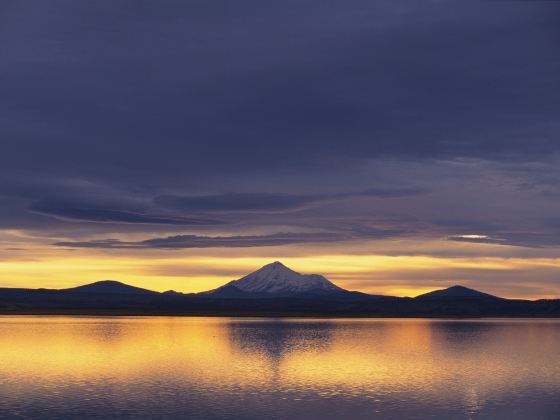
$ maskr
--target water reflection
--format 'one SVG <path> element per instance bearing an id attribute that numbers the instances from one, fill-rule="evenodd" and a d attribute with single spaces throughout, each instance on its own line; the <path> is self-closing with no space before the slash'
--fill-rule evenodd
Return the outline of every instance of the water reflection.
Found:
<path id="1" fill-rule="evenodd" d="M 264 320 L 234 321 L 227 323 L 228 338 L 235 350 L 244 354 L 254 354 L 268 358 L 273 361 L 278 362 L 285 356 L 296 352 L 315 351 L 327 351 L 331 343 L 336 325 L 332 322 L 298 322 L 279 319 L 277 320 Z"/>
<path id="2" fill-rule="evenodd" d="M 442 320 L 353 320 L 83 317 L 0 317 L 0 417 L 45 418 L 92 417 L 112 418 L 121 417 L 260 418 L 519 418 L 560 418 L 560 364 L 556 361 L 560 350 L 560 322 L 545 320 L 446 321 Z"/>
<path id="3" fill-rule="evenodd" d="M 329 349 L 332 339 L 335 326 L 334 322 L 298 322 L 279 319 L 275 320 L 260 320 L 234 321 L 226 324 L 231 351 L 237 353 L 238 358 L 248 357 L 264 362 L 264 369 L 270 373 L 272 382 L 276 384 L 282 379 L 282 364 L 284 360 L 288 360 L 299 354 L 325 352 Z"/>

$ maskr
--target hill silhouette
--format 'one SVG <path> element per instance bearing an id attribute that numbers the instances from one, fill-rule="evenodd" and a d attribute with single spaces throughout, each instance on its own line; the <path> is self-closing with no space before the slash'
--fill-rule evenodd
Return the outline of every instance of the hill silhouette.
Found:
<path id="1" fill-rule="evenodd" d="M 159 293 L 150 290 L 128 285 L 118 281 L 110 280 L 104 280 L 72 288 L 62 289 L 68 292 L 83 293 L 117 294 L 150 294 Z"/>
<path id="2" fill-rule="evenodd" d="M 459 285 L 455 285 L 445 289 L 437 290 L 420 295 L 414 299 L 432 300 L 436 299 L 457 298 L 480 299 L 501 299 L 501 298 L 485 293 L 469 288 Z"/>

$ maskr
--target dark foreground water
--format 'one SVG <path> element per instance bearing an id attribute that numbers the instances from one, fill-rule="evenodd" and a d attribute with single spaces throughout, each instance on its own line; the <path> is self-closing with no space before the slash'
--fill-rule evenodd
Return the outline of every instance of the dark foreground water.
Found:
<path id="1" fill-rule="evenodd" d="M 483 320 L 461 321 L 431 320 L 337 320 L 202 318 L 61 317 L 32 316 L 28 317 L 0 317 L 0 418 L 86 418 L 295 419 L 560 419 L 560 322 L 552 320 Z"/>

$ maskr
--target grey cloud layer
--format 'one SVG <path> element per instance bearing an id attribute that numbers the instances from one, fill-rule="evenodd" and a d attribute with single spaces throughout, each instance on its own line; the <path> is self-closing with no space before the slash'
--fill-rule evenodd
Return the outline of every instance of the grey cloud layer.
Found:
<path id="1" fill-rule="evenodd" d="M 363 237 L 355 232 L 378 229 L 398 235 L 427 236 L 534 247 L 559 245 L 560 225 L 553 219 L 560 211 L 560 124 L 558 120 L 560 97 L 559 2 L 347 1 L 291 0 L 273 3 L 253 0 L 229 1 L 90 2 L 58 1 L 3 2 L 0 6 L 0 54 L 3 76 L 0 82 L 0 229 L 32 230 L 45 237 L 68 238 L 66 246 L 123 247 L 155 247 L 172 242 L 164 235 L 179 234 L 176 246 L 259 246 L 319 239 L 277 234 L 291 227 L 324 230 L 323 242 Z M 87 241 L 92 237 L 113 237 L 129 231 L 162 236 L 161 242 Z M 258 226 L 261 232 L 268 225 L 270 235 L 254 236 L 243 234 Z M 456 235 L 479 235 L 487 238 L 460 238 Z M 347 224 L 353 233 L 340 233 Z M 225 236 L 209 236 L 212 229 Z"/>
<path id="2" fill-rule="evenodd" d="M 409 159 L 464 156 L 500 159 L 532 159 L 559 152 L 557 106 L 560 100 L 560 58 L 557 53 L 559 6 L 553 2 L 428 2 L 401 1 L 374 3 L 363 0 L 346 2 L 290 1 L 272 5 L 251 0 L 238 2 L 159 2 L 157 7 L 147 3 L 39 2 L 5 2 L 0 16 L 3 36 L 2 137 L 5 141 L 0 159 L 2 170 L 23 173 L 73 175 L 150 186 L 190 183 L 218 174 L 259 174 L 285 170 L 300 171 L 334 161 L 388 156 Z"/>

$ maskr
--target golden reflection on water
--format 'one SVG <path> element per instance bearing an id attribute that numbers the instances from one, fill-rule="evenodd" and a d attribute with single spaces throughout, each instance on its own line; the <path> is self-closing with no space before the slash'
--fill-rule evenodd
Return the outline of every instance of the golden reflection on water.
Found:
<path id="1" fill-rule="evenodd" d="M 159 386 L 163 377 L 167 386 L 217 393 L 240 392 L 246 395 L 262 392 L 288 393 L 292 398 L 303 397 L 326 398 L 338 396 L 368 398 L 374 402 L 395 395 L 425 403 L 432 401 L 442 404 L 448 400 L 461 405 L 465 412 L 479 412 L 490 398 L 494 400 L 528 387 L 560 389 L 560 364 L 556 362 L 560 343 L 560 323 L 551 320 L 529 321 L 357 320 L 291 320 L 215 318 L 39 317 L 0 317 L 0 389 L 8 399 L 62 387 L 65 383 L 97 385 L 103 383 Z"/>

